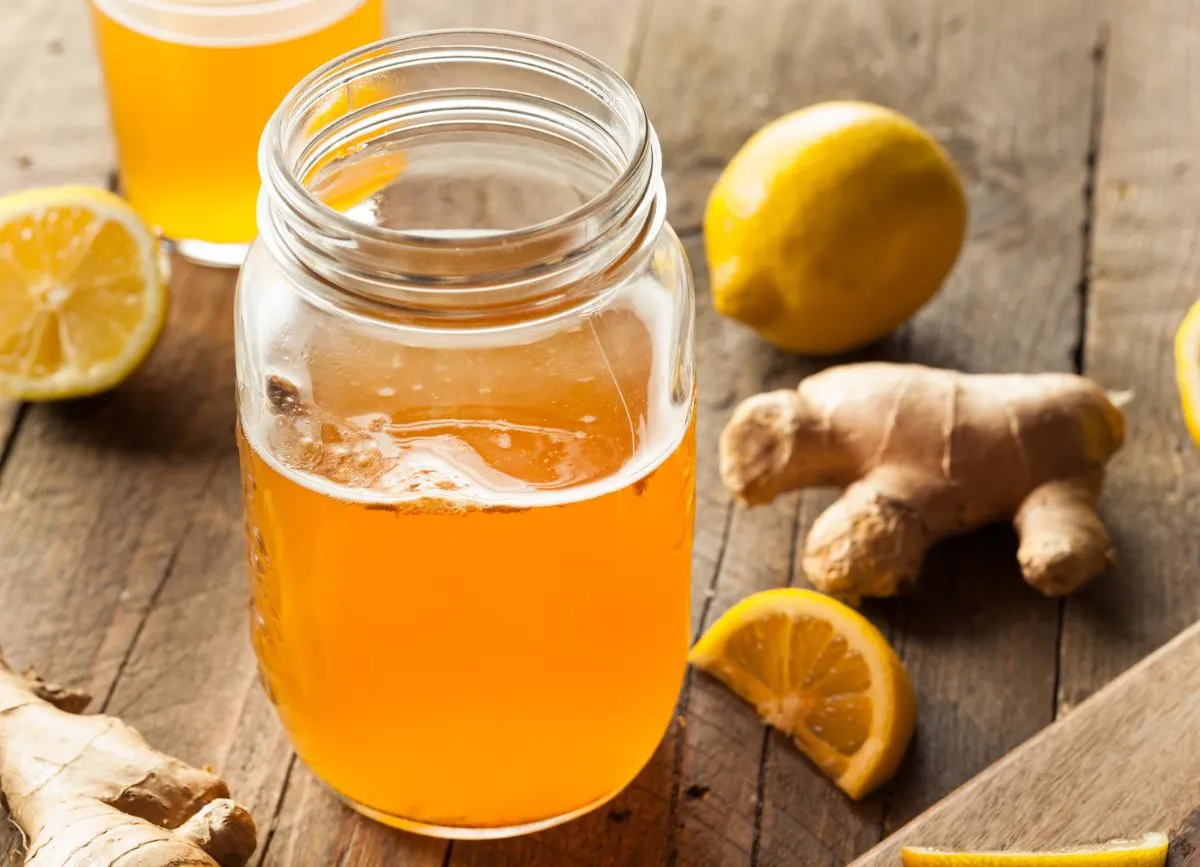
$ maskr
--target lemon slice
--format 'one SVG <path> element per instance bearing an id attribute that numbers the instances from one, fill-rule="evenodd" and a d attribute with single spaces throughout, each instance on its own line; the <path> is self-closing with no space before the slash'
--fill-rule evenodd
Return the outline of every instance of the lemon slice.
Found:
<path id="1" fill-rule="evenodd" d="M 1185 420 L 1192 438 L 1196 444 L 1200 447 L 1200 300 L 1192 307 L 1181 324 L 1177 333 L 1175 345 L 1177 376 Z"/>
<path id="2" fill-rule="evenodd" d="M 688 659 L 693 665 L 714 675 L 754 706 L 767 723 L 793 736 L 798 747 L 851 798 L 859 799 L 889 779 L 903 757 L 915 724 L 915 696 L 905 669 L 883 635 L 859 613 L 832 598 L 810 590 L 790 588 L 761 592 L 746 598 L 726 612 L 697 643 Z"/>
<path id="3" fill-rule="evenodd" d="M 30 400 L 52 400 L 83 396 L 107 390 L 127 377 L 148 355 L 164 325 L 167 305 L 165 270 L 158 241 L 126 202 L 105 190 L 74 186 L 34 190 L 0 198 L 0 396 Z"/>
<path id="4" fill-rule="evenodd" d="M 1094 846 L 1044 852 L 1001 851 L 995 852 L 968 852 L 906 846 L 902 851 L 903 867 L 1164 867 L 1168 852 L 1168 837 L 1161 833 L 1151 833 L 1137 840 L 1118 840 Z"/>

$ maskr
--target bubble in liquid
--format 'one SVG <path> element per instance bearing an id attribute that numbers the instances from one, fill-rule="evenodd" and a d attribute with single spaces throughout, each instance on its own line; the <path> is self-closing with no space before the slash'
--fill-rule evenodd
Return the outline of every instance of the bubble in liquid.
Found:
<path id="1" fill-rule="evenodd" d="M 393 397 L 396 393 L 395 389 L 390 387 L 382 387 L 377 390 L 377 394 L 381 397 Z"/>

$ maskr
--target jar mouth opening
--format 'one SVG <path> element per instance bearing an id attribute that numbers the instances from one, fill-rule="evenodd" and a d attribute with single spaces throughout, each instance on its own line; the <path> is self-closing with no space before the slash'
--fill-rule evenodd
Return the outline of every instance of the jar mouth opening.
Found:
<path id="1" fill-rule="evenodd" d="M 464 252 L 518 246 L 602 220 L 604 211 L 628 208 L 630 202 L 644 198 L 658 173 L 657 145 L 639 98 L 615 70 L 592 56 L 556 41 L 503 30 L 448 29 L 390 38 L 362 47 L 317 69 L 294 88 L 267 125 L 259 159 L 265 185 L 296 215 L 310 223 L 319 222 L 340 235 L 417 250 Z M 414 101 L 436 102 L 435 88 L 406 93 L 402 86 L 390 92 L 373 92 L 372 80 L 395 76 L 465 62 L 488 68 L 544 78 L 561 94 L 571 91 L 605 112 L 604 122 L 610 126 L 607 152 L 593 155 L 606 162 L 609 175 L 584 201 L 523 224 L 494 227 L 475 233 L 372 222 L 338 207 L 313 191 L 313 177 L 327 159 L 351 157 L 386 126 L 386 116 L 402 117 Z M 479 116 L 517 115 L 516 104 L 526 102 L 533 107 L 517 120 L 530 123 L 538 107 L 544 109 L 557 98 L 529 92 L 510 91 L 504 106 L 495 101 L 506 92 L 484 82 L 469 83 L 466 76 L 445 91 L 460 91 L 459 103 L 445 107 L 448 115 L 472 105 Z M 562 116 L 579 121 L 588 111 L 568 106 Z M 593 132 L 603 124 L 591 123 Z"/>

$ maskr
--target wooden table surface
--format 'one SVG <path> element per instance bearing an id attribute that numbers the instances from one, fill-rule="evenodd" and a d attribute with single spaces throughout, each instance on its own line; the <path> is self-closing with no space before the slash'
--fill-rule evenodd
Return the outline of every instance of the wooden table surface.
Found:
<path id="1" fill-rule="evenodd" d="M 920 707 L 917 739 L 894 784 L 858 805 L 839 795 L 785 739 L 765 731 L 752 712 L 713 680 L 693 676 L 683 690 L 678 721 L 639 780 L 610 805 L 575 823 L 535 837 L 493 844 L 453 844 L 405 836 L 362 820 L 337 803 L 294 758 L 256 679 L 246 628 L 241 499 L 234 443 L 230 275 L 177 264 L 169 329 L 147 368 L 110 395 L 65 405 L 0 405 L 0 641 L 11 661 L 92 690 L 98 707 L 123 716 L 157 744 L 193 763 L 217 767 L 263 829 L 256 865 L 688 865 L 840 865 L 862 852 L 1200 617 L 1200 457 L 1185 436 L 1176 397 L 1170 344 L 1177 322 L 1200 288 L 1200 4 L 1178 0 L 1037 0 L 397 0 L 392 11 L 395 31 L 473 24 L 529 30 L 575 43 L 619 67 L 640 92 L 663 143 L 673 219 L 692 256 L 699 288 L 700 457 L 692 619 L 698 631 L 752 590 L 805 582 L 794 553 L 829 492 L 795 494 L 754 512 L 733 506 L 715 473 L 716 436 L 737 400 L 763 388 L 792 385 L 817 364 L 781 354 L 710 311 L 698 223 L 706 192 L 724 163 L 753 130 L 784 111 L 827 98 L 862 98 L 894 106 L 920 120 L 944 142 L 967 178 L 973 215 L 969 245 L 944 293 L 908 326 L 863 355 L 977 371 L 1081 370 L 1111 389 L 1131 391 L 1128 446 L 1113 465 L 1102 508 L 1119 548 L 1120 564 L 1098 583 L 1064 602 L 1044 599 L 1021 583 L 1010 530 L 998 527 L 939 547 L 913 595 L 866 608 L 894 641 L 915 681 Z M 4 0 L 0 8 L 0 193 L 55 182 L 112 183 L 114 159 L 83 0 Z M 17 838 L 2 828 L 0 863 Z"/>

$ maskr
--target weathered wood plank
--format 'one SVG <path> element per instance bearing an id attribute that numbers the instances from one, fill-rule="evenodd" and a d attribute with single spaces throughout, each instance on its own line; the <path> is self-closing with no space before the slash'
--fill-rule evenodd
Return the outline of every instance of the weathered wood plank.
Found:
<path id="1" fill-rule="evenodd" d="M 29 186 L 69 183 L 104 184 L 115 163 L 109 137 L 106 110 L 85 3 L 63 3 L 58 0 L 21 0 L 6 5 L 0 17 L 4 25 L 0 30 L 0 195 Z"/>
<path id="2" fill-rule="evenodd" d="M 210 531 L 211 510 L 206 499 L 231 454 L 232 420 L 230 305 L 228 281 L 192 280 L 183 269 L 166 334 L 146 366 L 115 391 L 89 400 L 30 408 L 11 449 L 0 488 L 0 600 L 0 631 L 9 657 L 19 664 L 34 663 L 49 676 L 89 688 L 99 707 L 116 706 L 165 747 L 187 753 L 195 762 L 223 764 L 224 755 L 207 748 L 239 715 L 252 669 L 230 670 L 212 642 L 219 632 L 200 609 L 171 603 L 180 566 L 194 563 L 199 588 L 211 593 L 203 601 L 242 610 L 242 587 L 209 580 L 208 559 L 227 557 L 225 547 L 211 551 L 189 547 Z M 193 689 L 192 677 L 199 670 L 220 681 L 216 696 Z M 144 675 L 141 652 L 160 657 L 153 679 Z M 225 652 L 244 655 L 245 641 L 239 636 Z M 151 614 L 166 628 L 146 630 Z M 179 712 L 177 700 L 193 701 L 188 713 Z M 124 674 L 132 677 L 123 690 L 113 692 Z M 12 844 L 7 824 L 0 833 Z"/>
<path id="3" fill-rule="evenodd" d="M 1088 53 L 1095 36 L 1095 12 L 1087 2 L 1002 11 L 985 3 L 708 2 L 657 3 L 637 84 L 663 140 L 676 225 L 697 223 L 708 188 L 727 158 L 756 128 L 780 113 L 822 99 L 854 97 L 883 102 L 911 114 L 941 137 L 965 171 L 973 208 L 972 244 L 943 295 L 906 330 L 874 350 L 876 355 L 975 370 L 1071 369 L 1080 305 L 1075 289 L 1082 262 L 1083 191 L 1092 80 Z M 1010 533 L 989 533 L 944 547 L 931 558 L 924 585 L 912 598 L 873 609 L 899 627 L 894 634 L 921 694 L 921 725 L 912 756 L 893 792 L 888 827 L 918 811 L 1052 719 L 1058 608 L 1025 588 L 1016 570 Z M 697 803 L 680 802 L 680 859 L 734 864 L 745 855 L 747 813 L 752 815 L 760 752 L 764 759 L 756 863 L 822 863 L 848 859 L 880 836 L 882 799 L 855 807 L 842 800 L 783 739 L 754 737 L 755 723 L 734 700 L 694 685 L 690 703 L 703 721 L 687 720 L 681 787 L 713 785 L 691 772 L 720 756 L 720 790 Z M 787 582 L 776 559 L 798 540 L 827 498 L 805 495 L 798 529 L 778 514 L 734 516 L 715 610 L 755 589 Z M 680 100 L 678 82 L 686 80 L 703 101 Z M 743 357 L 736 366 L 762 376 L 754 362 Z M 695 835 L 690 829 L 707 827 L 719 837 Z M 715 812 L 727 819 L 713 830 Z"/>
<path id="4" fill-rule="evenodd" d="M 393 33 L 399 34 L 439 28 L 495 28 L 530 33 L 562 41 L 594 55 L 618 69 L 627 71 L 632 52 L 637 46 L 644 11 L 654 0 L 573 0 L 569 2 L 547 2 L 543 0 L 509 0 L 500 4 L 489 0 L 460 0 L 450 3 L 439 0 L 389 0 L 390 24 Z"/>
<path id="5" fill-rule="evenodd" d="M 982 773 L 850 867 L 896 867 L 902 845 L 984 848 L 1049 849 L 1174 829 L 1200 802 L 1200 626 L 1194 627 L 1094 696 L 1091 700 Z"/>
<path id="6" fill-rule="evenodd" d="M 447 842 L 403 834 L 363 818 L 338 802 L 324 785 L 297 761 L 291 771 L 282 807 L 274 824 L 264 830 L 256 860 L 268 867 L 292 867 L 296 865 L 361 865 L 365 867 L 443 867 L 447 853 Z"/>
<path id="7" fill-rule="evenodd" d="M 698 226 L 710 186 L 729 157 L 758 127 L 792 108 L 833 96 L 869 96 L 855 91 L 842 49 L 860 35 L 845 29 L 841 4 L 784 2 L 743 3 L 709 0 L 656 3 L 636 84 L 662 140 L 673 224 L 686 228 Z M 757 839 L 773 800 L 763 800 L 760 768 L 765 756 L 782 751 L 766 745 L 763 728 L 752 711 L 711 678 L 692 676 L 682 737 L 676 848 L 681 865 L 741 865 L 773 856 Z M 744 595 L 793 581 L 799 518 L 809 522 L 828 495 L 787 496 L 763 510 L 733 510 L 709 605 L 694 610 L 702 629 Z M 713 314 L 702 278 L 700 358 L 715 357 L 723 374 L 719 383 L 703 377 L 701 397 L 713 403 L 714 429 L 722 426 L 737 401 L 765 388 L 790 386 L 818 366 L 775 351 L 741 328 Z M 844 803 L 790 746 L 783 748 L 788 773 L 780 781 L 799 802 L 830 809 L 832 838 L 859 839 L 863 829 L 879 827 L 878 805 L 866 818 L 846 815 Z M 831 856 L 830 844 L 799 821 L 786 831 L 778 828 L 773 839 L 786 845 L 792 863 L 825 863 Z M 700 496 L 728 502 L 716 471 L 716 431 L 700 452 Z M 894 27 L 890 6 L 862 16 L 874 34 Z M 847 848 L 847 856 L 878 838 L 872 829 L 860 845 Z M 698 248 L 691 261 L 698 272 L 704 272 L 703 251 Z M 832 63 L 808 63 L 816 55 L 839 59 Z M 850 65 L 861 62 L 865 42 Z"/>
<path id="8" fill-rule="evenodd" d="M 0 119 L 0 196 L 31 186 L 72 182 L 104 184 L 112 167 L 112 150 L 109 142 L 106 113 L 84 4 L 66 4 L 52 0 L 21 0 L 0 12 Z M 2 454 L 18 419 L 18 404 L 0 400 L 0 454 Z"/>
<path id="9" fill-rule="evenodd" d="M 982 0 L 930 4 L 931 77 L 908 108 L 943 139 L 968 179 L 973 225 L 967 250 L 942 296 L 915 320 L 907 335 L 910 359 L 973 371 L 1072 370 L 1079 331 L 1086 165 L 1094 81 L 1091 54 L 1098 30 L 1097 10 L 1090 0 L 1001 7 Z M 1025 586 L 1016 565 L 1012 532 L 1000 528 L 946 544 L 931 557 L 922 586 L 901 604 L 899 646 L 917 685 L 920 718 L 912 755 L 896 785 L 884 831 L 899 826 L 1053 720 L 1059 605 Z"/>
<path id="10" fill-rule="evenodd" d="M 1111 469 L 1102 506 L 1118 550 L 1118 564 L 1111 574 L 1067 602 L 1062 647 L 1061 706 L 1068 709 L 1200 616 L 1200 459 L 1184 428 L 1173 378 L 1173 335 L 1187 308 L 1200 294 L 1200 194 L 1195 181 L 1200 169 L 1200 59 L 1194 50 L 1200 37 L 1200 3 L 1110 3 L 1110 42 L 1097 67 L 1106 85 L 1100 116 L 1091 275 L 1084 360 L 1086 372 L 1108 388 L 1134 392 L 1127 408 L 1128 442 Z"/>

